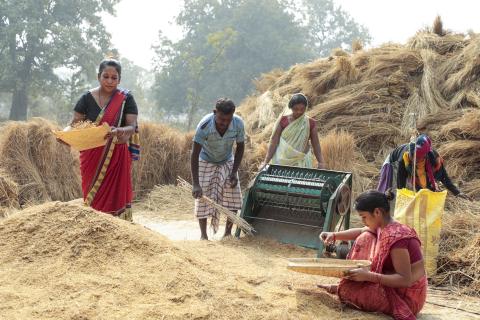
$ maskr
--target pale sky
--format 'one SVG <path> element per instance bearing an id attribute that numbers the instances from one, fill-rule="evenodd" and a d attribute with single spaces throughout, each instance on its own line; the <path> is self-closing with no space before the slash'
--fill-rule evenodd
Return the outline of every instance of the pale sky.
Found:
<path id="1" fill-rule="evenodd" d="M 480 33 L 480 21 L 479 16 L 480 2 L 475 0 L 399 0 L 395 1 L 387 0 L 333 0 L 351 15 L 355 20 L 368 28 L 373 39 L 372 46 L 391 41 L 403 43 L 418 30 L 427 25 L 431 25 L 437 13 L 441 16 L 446 29 L 463 32 L 470 30 Z M 116 17 L 106 16 L 104 20 L 108 30 L 112 35 L 113 45 L 119 50 L 121 55 L 147 69 L 151 69 L 153 53 L 151 46 L 158 38 L 158 30 L 162 30 L 164 34 L 170 38 L 177 39 L 181 36 L 181 29 L 173 23 L 174 17 L 180 12 L 183 1 L 179 0 L 122 0 L 116 7 Z"/>

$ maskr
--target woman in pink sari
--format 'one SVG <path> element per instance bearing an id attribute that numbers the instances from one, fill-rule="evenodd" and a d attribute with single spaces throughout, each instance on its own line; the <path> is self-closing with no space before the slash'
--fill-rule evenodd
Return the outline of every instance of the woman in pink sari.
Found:
<path id="1" fill-rule="evenodd" d="M 129 144 L 130 137 L 135 133 L 138 110 L 133 96 L 126 90 L 118 88 L 121 76 L 121 66 L 116 60 L 105 60 L 99 65 L 98 75 L 99 87 L 90 90 L 81 97 L 75 106 L 72 124 L 81 121 L 89 120 L 98 125 L 106 123 L 111 127 L 111 131 L 106 137 L 106 145 L 80 152 L 80 164 L 83 196 L 85 204 L 95 209 L 130 221 L 132 220 L 131 203 L 133 198 L 131 172 L 132 159 L 136 159 L 138 155 L 138 145 Z"/>
<path id="2" fill-rule="evenodd" d="M 362 268 L 352 270 L 338 285 L 318 285 L 331 293 L 336 293 L 342 302 L 365 311 L 383 313 L 391 316 L 397 320 L 414 320 L 426 301 L 427 282 L 421 249 L 421 244 L 415 231 L 409 227 L 394 221 L 390 215 L 389 201 L 393 199 L 393 194 L 388 190 L 386 194 L 373 190 L 361 194 L 356 200 L 355 207 L 366 227 L 362 228 L 355 228 L 339 232 L 323 232 L 319 237 L 326 243 L 333 243 L 337 240 L 356 240 L 347 258 L 357 260 L 372 260 L 370 271 Z"/>

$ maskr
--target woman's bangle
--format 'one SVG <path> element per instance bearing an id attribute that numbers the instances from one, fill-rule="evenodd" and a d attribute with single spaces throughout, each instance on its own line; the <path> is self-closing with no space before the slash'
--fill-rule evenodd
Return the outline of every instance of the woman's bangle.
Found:
<path id="1" fill-rule="evenodd" d="M 334 231 L 333 233 L 333 242 L 337 241 L 336 240 L 336 236 Z"/>

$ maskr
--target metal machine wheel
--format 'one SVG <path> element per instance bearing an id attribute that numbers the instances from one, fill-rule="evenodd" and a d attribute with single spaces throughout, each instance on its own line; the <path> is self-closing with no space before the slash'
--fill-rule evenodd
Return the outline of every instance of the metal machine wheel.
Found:
<path id="1" fill-rule="evenodd" d="M 347 185 L 343 183 L 338 187 L 337 196 L 335 200 L 335 207 L 336 213 L 342 216 L 346 214 L 350 208 L 351 204 L 351 191 L 348 185 Z"/>

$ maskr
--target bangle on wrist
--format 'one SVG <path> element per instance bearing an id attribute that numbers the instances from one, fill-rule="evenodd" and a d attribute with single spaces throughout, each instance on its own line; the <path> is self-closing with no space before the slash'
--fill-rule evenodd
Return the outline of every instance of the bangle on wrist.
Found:
<path id="1" fill-rule="evenodd" d="M 336 240 L 336 236 L 334 231 L 333 233 L 333 242 L 337 241 Z"/>

